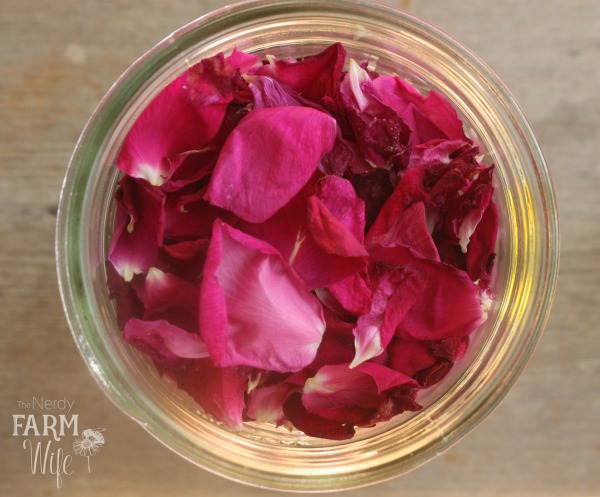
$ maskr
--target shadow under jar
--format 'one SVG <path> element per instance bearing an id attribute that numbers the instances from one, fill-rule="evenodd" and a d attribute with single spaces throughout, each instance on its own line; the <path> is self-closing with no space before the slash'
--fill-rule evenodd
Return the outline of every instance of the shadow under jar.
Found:
<path id="1" fill-rule="evenodd" d="M 61 198 L 57 231 L 57 265 L 64 308 L 75 340 L 95 379 L 113 402 L 169 448 L 202 468 L 237 481 L 266 488 L 296 491 L 324 491 L 354 488 L 383 481 L 406 472 L 435 456 L 465 435 L 501 401 L 522 371 L 544 327 L 554 293 L 558 261 L 557 215 L 551 183 L 540 148 L 519 108 L 498 78 L 466 48 L 425 22 L 393 8 L 368 2 L 283 1 L 250 2 L 224 8 L 194 21 L 168 37 L 131 66 L 105 96 L 80 137 L 67 172 Z M 371 428 L 358 429 L 355 438 L 343 442 L 311 438 L 299 432 L 248 421 L 240 432 L 233 432 L 204 414 L 196 403 L 170 381 L 160 377 L 150 361 L 121 339 L 113 304 L 108 296 L 105 264 L 115 216 L 114 194 L 121 174 L 114 164 L 128 131 L 147 104 L 176 76 L 201 59 L 236 48 L 260 56 L 301 57 L 315 54 L 335 42 L 342 42 L 349 56 L 381 74 L 397 74 L 425 93 L 432 88 L 445 96 L 458 113 L 469 133 L 476 137 L 486 164 L 495 164 L 494 178 L 500 223 L 492 284 L 493 302 L 486 321 L 472 336 L 469 350 L 442 382 L 420 393 L 416 400 L 424 407 L 421 411 L 406 413 Z"/>

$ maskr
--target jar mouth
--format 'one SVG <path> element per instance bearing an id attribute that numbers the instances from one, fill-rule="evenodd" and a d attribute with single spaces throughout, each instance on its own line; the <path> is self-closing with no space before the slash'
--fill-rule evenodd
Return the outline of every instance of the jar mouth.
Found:
<path id="1" fill-rule="evenodd" d="M 76 146 L 62 188 L 57 224 L 56 253 L 60 292 L 73 337 L 90 370 L 109 398 L 165 445 L 193 463 L 231 479 L 271 489 L 316 492 L 354 488 L 389 479 L 418 466 L 459 440 L 498 404 L 519 376 L 539 339 L 549 313 L 556 284 L 559 250 L 556 204 L 550 177 L 541 151 L 528 124 L 512 96 L 491 70 L 466 48 L 426 22 L 388 6 L 365 1 L 270 1 L 258 0 L 226 7 L 202 17 L 172 34 L 135 62 L 111 88 L 91 117 Z M 197 410 L 197 405 L 156 374 L 152 365 L 119 339 L 119 332 L 107 293 L 104 264 L 114 216 L 113 196 L 120 172 L 113 166 L 126 133 L 144 107 L 175 75 L 202 58 L 237 48 L 257 54 L 304 56 L 339 40 L 354 58 L 364 60 L 378 71 L 398 74 L 422 90 L 434 89 L 445 95 L 478 138 L 489 161 L 496 164 L 497 202 L 501 212 L 497 267 L 492 285 L 495 301 L 487 321 L 474 338 L 469 354 L 442 383 L 424 395 L 425 410 L 402 416 L 380 426 L 360 430 L 355 439 L 343 442 L 322 441 L 249 422 L 241 433 L 232 433 Z"/>

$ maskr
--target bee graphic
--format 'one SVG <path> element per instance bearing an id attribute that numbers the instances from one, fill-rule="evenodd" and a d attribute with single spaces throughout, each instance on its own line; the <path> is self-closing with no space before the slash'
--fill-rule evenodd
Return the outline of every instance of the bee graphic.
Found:
<path id="1" fill-rule="evenodd" d="M 105 431 L 105 428 L 97 428 L 91 429 L 87 428 L 81 434 L 81 438 L 77 438 L 73 443 L 73 449 L 76 455 L 87 457 L 88 467 L 88 472 L 91 472 L 89 457 L 98 453 L 106 442 L 101 432 Z"/>

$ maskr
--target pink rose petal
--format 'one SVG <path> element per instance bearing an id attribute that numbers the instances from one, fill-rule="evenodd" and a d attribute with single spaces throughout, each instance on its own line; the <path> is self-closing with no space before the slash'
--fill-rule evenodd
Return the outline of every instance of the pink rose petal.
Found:
<path id="1" fill-rule="evenodd" d="M 247 365 L 266 370 L 281 372 L 299 371 L 314 359 L 325 328 L 322 308 L 317 299 L 309 293 L 304 284 L 276 250 L 268 244 L 232 228 L 217 220 L 213 228 L 213 234 L 208 251 L 200 297 L 200 329 L 213 360 L 219 366 Z"/>
<path id="2" fill-rule="evenodd" d="M 214 205 L 227 209 L 246 221 L 257 223 L 265 221 L 297 194 L 315 171 L 320 157 L 333 147 L 337 126 L 335 120 L 325 113 L 309 108 L 295 106 L 258 109 L 245 116 L 228 137 L 222 149 L 205 198 Z"/>
<path id="3" fill-rule="evenodd" d="M 208 357 L 208 352 L 206 346 L 199 336 L 188 332 L 164 320 L 148 321 L 132 318 L 125 325 L 122 335 L 124 340 L 151 357 L 157 362 L 168 369 L 180 367 L 187 362 L 181 359 L 194 359 Z"/>
<path id="4" fill-rule="evenodd" d="M 115 228 L 110 246 L 108 259 L 117 271 L 125 281 L 131 281 L 134 275 L 144 273 L 156 263 L 158 247 L 162 244 L 164 227 L 164 213 L 163 208 L 165 200 L 164 195 L 158 190 L 151 188 L 148 184 L 126 177 L 121 182 L 116 194 L 117 210 Z"/>

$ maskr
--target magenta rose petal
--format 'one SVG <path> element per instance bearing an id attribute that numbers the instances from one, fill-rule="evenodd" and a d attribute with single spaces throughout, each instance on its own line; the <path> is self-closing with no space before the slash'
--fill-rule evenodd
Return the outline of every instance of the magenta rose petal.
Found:
<path id="1" fill-rule="evenodd" d="M 270 68 L 272 76 L 280 82 L 287 85 L 304 97 L 314 102 L 321 104 L 326 96 L 333 99 L 337 96 L 345 59 L 345 50 L 341 43 L 335 43 L 318 54 L 299 60 L 282 59 L 270 58 Z"/>
<path id="2" fill-rule="evenodd" d="M 411 128 L 412 134 L 412 144 L 416 145 L 434 139 L 460 140 L 471 141 L 464 135 L 463 125 L 455 110 L 442 95 L 434 91 L 430 91 L 427 97 L 423 97 L 413 86 L 396 76 L 383 75 L 373 80 L 373 85 L 377 90 L 383 102 L 397 112 Z"/>
<path id="3" fill-rule="evenodd" d="M 428 274 L 413 266 L 413 267 L 400 267 L 380 275 L 372 295 L 371 307 L 368 313 L 359 317 L 354 331 L 356 354 L 350 366 L 354 367 L 383 353 L 393 337 L 396 329 L 415 302 L 420 298 L 423 291 L 427 284 Z"/>
<path id="4" fill-rule="evenodd" d="M 330 115 L 311 108 L 293 106 L 257 109 L 243 118 L 224 143 L 205 198 L 212 204 L 231 211 L 242 219 L 255 223 L 263 222 L 274 214 L 298 193 L 316 170 L 320 157 L 332 148 L 336 135 L 336 122 Z"/>
<path id="5" fill-rule="evenodd" d="M 180 165 L 186 157 L 185 153 L 204 148 L 217 133 L 221 124 L 228 104 L 233 98 L 236 85 L 239 79 L 239 73 L 226 63 L 221 54 L 202 61 L 189 69 L 160 92 L 144 110 L 131 129 L 127 136 L 116 165 L 124 172 L 133 177 L 145 179 L 152 185 L 162 185 Z"/>
<path id="6" fill-rule="evenodd" d="M 251 74 L 262 66 L 259 59 L 256 55 L 246 53 L 240 50 L 235 46 L 231 54 L 225 58 L 225 63 L 230 66 L 239 70 L 241 74 Z"/>
<path id="7" fill-rule="evenodd" d="M 188 332 L 164 320 L 148 321 L 132 318 L 126 323 L 122 333 L 123 339 L 168 369 L 172 369 L 180 366 L 186 362 L 181 359 L 195 359 L 208 357 L 208 351 L 200 336 Z"/>
<path id="8" fill-rule="evenodd" d="M 316 194 L 323 204 L 331 213 L 359 242 L 363 242 L 365 226 L 365 205 L 363 200 L 358 197 L 350 181 L 346 179 L 335 176 L 327 175 L 317 183 L 316 190 Z"/>
<path id="9" fill-rule="evenodd" d="M 173 376 L 177 383 L 178 387 L 186 392 L 208 413 L 223 423 L 232 430 L 241 430 L 243 426 L 243 413 L 246 407 L 245 398 L 248 385 L 248 375 L 243 368 L 224 368 L 216 367 L 210 359 L 200 359 L 192 362 L 189 366 L 174 371 Z"/>
<path id="10" fill-rule="evenodd" d="M 356 273 L 352 275 L 328 286 L 327 291 L 345 311 L 355 316 L 359 316 L 368 312 L 371 304 L 372 292 L 365 280 L 364 276 L 360 273 Z"/>
<path id="11" fill-rule="evenodd" d="M 307 289 L 304 284 L 289 265 L 273 247 L 264 242 L 232 228 L 218 220 L 214 223 L 212 239 L 209 246 L 200 295 L 200 329 L 213 360 L 219 367 L 244 365 L 277 372 L 291 372 L 300 370 L 314 359 L 325 328 L 322 305 Z"/>
<path id="12" fill-rule="evenodd" d="M 156 262 L 158 248 L 162 244 L 164 228 L 164 208 L 165 199 L 163 193 L 158 190 L 151 188 L 148 184 L 126 177 L 121 182 L 116 194 L 117 210 L 115 228 L 110 246 L 108 259 L 117 271 L 125 281 L 131 281 L 134 275 L 147 272 Z"/>

